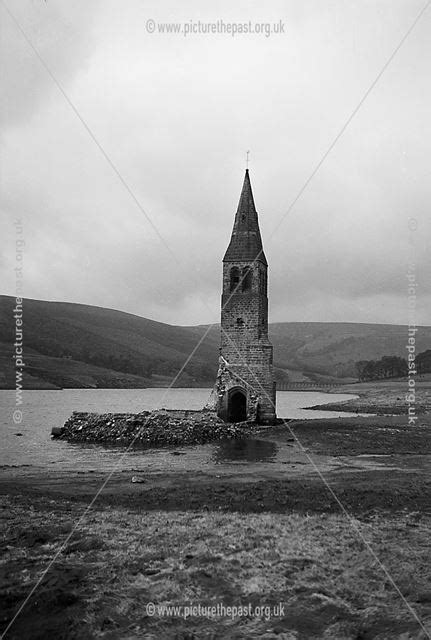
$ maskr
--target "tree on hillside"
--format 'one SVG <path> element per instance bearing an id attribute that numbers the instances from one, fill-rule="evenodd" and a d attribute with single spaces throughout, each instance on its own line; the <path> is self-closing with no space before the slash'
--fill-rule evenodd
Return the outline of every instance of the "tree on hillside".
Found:
<path id="1" fill-rule="evenodd" d="M 416 356 L 416 368 L 418 373 L 421 374 L 427 373 L 431 373 L 431 349 L 430 349 L 420 353 Z"/>
<path id="2" fill-rule="evenodd" d="M 408 372 L 408 367 L 406 359 L 398 356 L 383 356 L 380 360 L 360 361 L 356 362 L 356 370 L 360 381 L 375 380 L 406 376 Z"/>

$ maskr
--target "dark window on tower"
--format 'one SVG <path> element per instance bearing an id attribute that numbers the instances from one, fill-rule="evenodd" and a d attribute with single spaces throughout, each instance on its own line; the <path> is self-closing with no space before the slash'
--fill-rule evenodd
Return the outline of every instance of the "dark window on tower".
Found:
<path id="1" fill-rule="evenodd" d="M 252 273 L 249 267 L 245 267 L 243 270 L 242 275 L 242 289 L 243 291 L 247 291 L 251 289 L 252 279 Z"/>
<path id="2" fill-rule="evenodd" d="M 240 272 L 238 268 L 236 267 L 232 267 L 230 271 L 230 291 L 232 292 L 236 290 L 239 284 L 240 280 Z"/>

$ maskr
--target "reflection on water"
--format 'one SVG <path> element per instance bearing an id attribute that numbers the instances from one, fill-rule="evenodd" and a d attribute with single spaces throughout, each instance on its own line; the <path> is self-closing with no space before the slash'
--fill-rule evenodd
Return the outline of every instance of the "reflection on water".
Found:
<path id="1" fill-rule="evenodd" d="M 277 446 L 274 442 L 254 439 L 245 439 L 243 440 L 226 440 L 212 446 L 214 449 L 212 458 L 215 463 L 223 463 L 231 461 L 244 462 L 269 462 L 275 460 L 277 453 Z"/>

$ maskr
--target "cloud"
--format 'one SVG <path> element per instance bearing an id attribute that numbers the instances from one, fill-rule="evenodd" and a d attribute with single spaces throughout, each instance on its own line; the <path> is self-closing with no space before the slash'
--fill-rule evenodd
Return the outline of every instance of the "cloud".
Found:
<path id="1" fill-rule="evenodd" d="M 404 2 L 311 4 L 274 2 L 265 7 L 250 4 L 247 10 L 223 3 L 211 8 L 193 2 L 175 7 L 162 3 L 152 9 L 137 2 L 64 3 L 21 3 L 18 17 L 71 100 L 141 204 L 140 209 L 10 21 L 5 27 L 9 66 L 3 81 L 8 94 L 2 132 L 3 146 L 2 231 L 7 240 L 0 265 L 7 292 L 13 293 L 14 239 L 13 218 L 23 216 L 26 237 L 25 290 L 28 297 L 69 300 L 117 308 L 172 323 L 192 324 L 219 320 L 221 259 L 228 243 L 243 176 L 245 149 L 251 149 L 251 176 L 269 265 L 272 320 L 342 320 L 404 322 L 406 301 L 405 274 L 409 251 L 408 217 L 416 217 L 421 231 L 414 236 L 420 300 L 427 302 L 431 296 L 428 253 L 430 181 L 426 170 L 431 130 L 426 106 L 431 96 L 426 61 L 431 53 L 424 16 L 338 143 L 287 216 L 286 211 L 340 129 L 421 8 Z M 149 16 L 157 22 L 197 20 L 285 21 L 286 35 L 232 37 L 225 35 L 188 37 L 145 32 Z M 421 322 L 428 322 L 423 304 L 417 311 Z"/>
<path id="2" fill-rule="evenodd" d="M 2 60 L 2 74 L 1 78 L 2 98 L 0 105 L 0 124 L 9 127 L 31 117 L 49 95 L 56 92 L 56 88 L 41 62 L 26 40 L 26 35 L 60 82 L 65 79 L 66 85 L 84 67 L 91 53 L 97 45 L 92 34 L 92 27 L 100 9 L 100 2 L 96 0 L 90 3 L 80 0 L 71 3 L 66 0 L 58 0 L 51 2 L 40 0 L 23 0 L 18 4 L 9 3 L 7 10 L 2 4 L 2 12 L 0 46 L 0 56 Z"/>

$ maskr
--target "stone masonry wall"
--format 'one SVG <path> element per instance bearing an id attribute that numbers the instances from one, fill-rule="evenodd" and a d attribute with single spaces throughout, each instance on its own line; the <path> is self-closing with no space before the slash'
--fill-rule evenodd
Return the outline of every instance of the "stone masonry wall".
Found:
<path id="1" fill-rule="evenodd" d="M 259 262 L 229 262 L 224 264 L 221 324 L 221 353 L 224 370 L 219 372 L 218 381 L 223 379 L 223 383 L 216 392 L 218 399 L 219 415 L 226 414 L 226 393 L 236 386 L 243 389 L 247 396 L 247 418 L 254 412 L 256 419 L 263 422 L 273 422 L 275 418 L 275 388 L 273 370 L 273 350 L 268 338 L 267 266 Z M 231 268 L 236 268 L 241 275 L 247 267 L 251 274 L 251 287 L 245 291 L 238 287 L 239 291 L 231 292 Z M 256 404 L 260 408 L 256 414 Z"/>

